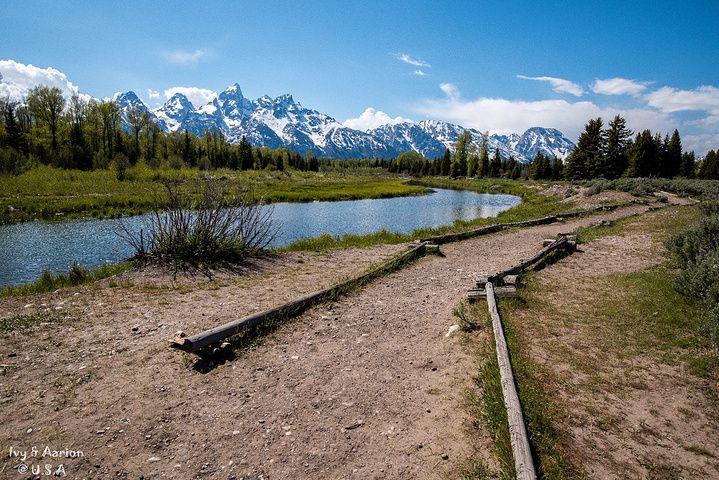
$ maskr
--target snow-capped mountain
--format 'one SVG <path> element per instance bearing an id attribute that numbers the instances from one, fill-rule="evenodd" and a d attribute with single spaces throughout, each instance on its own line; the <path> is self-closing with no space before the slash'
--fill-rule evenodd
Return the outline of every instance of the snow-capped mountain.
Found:
<path id="1" fill-rule="evenodd" d="M 202 136 L 205 131 L 218 130 L 232 143 L 239 143 L 243 135 L 253 145 L 273 148 L 285 147 L 303 154 L 310 150 L 317 156 L 341 158 L 393 158 L 404 151 L 413 150 L 429 158 L 439 157 L 447 148 L 451 149 L 465 127 L 445 122 L 429 120 L 384 125 L 372 130 L 362 131 L 349 128 L 328 115 L 304 107 L 289 94 L 273 98 L 266 95 L 255 100 L 245 99 L 239 85 L 234 83 L 210 102 L 197 108 L 182 93 L 176 93 L 163 105 L 151 110 L 131 91 L 117 96 L 115 100 L 123 111 L 123 120 L 127 123 L 127 113 L 134 108 L 149 111 L 150 116 L 165 132 L 186 131 Z M 491 153 L 497 148 L 505 159 L 511 155 L 521 162 L 529 162 L 539 152 L 565 158 L 575 146 L 556 129 L 535 127 L 521 134 L 488 136 L 488 145 Z M 479 145 L 483 133 L 470 129 L 474 142 Z"/>

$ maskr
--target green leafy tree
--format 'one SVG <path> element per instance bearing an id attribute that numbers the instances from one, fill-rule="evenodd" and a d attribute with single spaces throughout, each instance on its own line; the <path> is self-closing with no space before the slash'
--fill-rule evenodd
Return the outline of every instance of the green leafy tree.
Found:
<path id="1" fill-rule="evenodd" d="M 656 142 L 649 130 L 645 130 L 637 135 L 634 142 L 629 150 L 629 166 L 626 173 L 628 177 L 646 177 L 652 175 L 657 169 L 658 150 Z"/>
<path id="2" fill-rule="evenodd" d="M 668 178 L 672 178 L 680 174 L 682 163 L 682 148 L 680 136 L 678 131 L 676 128 L 667 143 L 664 152 L 664 160 L 663 164 L 662 177 Z"/>
<path id="3" fill-rule="evenodd" d="M 469 150 L 472 141 L 471 134 L 468 130 L 464 130 L 460 135 L 455 145 L 455 152 L 452 158 L 451 167 L 451 176 L 454 178 L 467 175 L 467 166 Z"/>
<path id="4" fill-rule="evenodd" d="M 60 89 L 56 87 L 49 87 L 40 85 L 33 88 L 28 92 L 27 99 L 28 108 L 32 116 L 40 123 L 45 125 L 49 130 L 51 137 L 51 147 L 54 152 L 58 147 L 57 135 L 65 102 Z"/>
<path id="5" fill-rule="evenodd" d="M 702 179 L 713 180 L 719 180 L 719 154 L 713 150 L 710 150 L 702 161 L 700 165 L 699 170 L 698 177 Z"/>
<path id="6" fill-rule="evenodd" d="M 449 149 L 445 149 L 444 153 L 440 161 L 440 175 L 445 176 L 450 175 L 451 171 L 451 153 Z"/>

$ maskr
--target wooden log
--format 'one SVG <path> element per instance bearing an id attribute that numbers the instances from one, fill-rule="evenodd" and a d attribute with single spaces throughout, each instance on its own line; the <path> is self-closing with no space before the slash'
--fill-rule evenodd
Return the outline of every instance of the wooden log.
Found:
<path id="1" fill-rule="evenodd" d="M 556 239 L 552 238 L 545 238 L 542 244 L 543 248 L 548 246 L 553 243 Z"/>
<path id="2" fill-rule="evenodd" d="M 495 288 L 495 294 L 497 298 L 513 298 L 517 296 L 517 292 L 516 287 L 512 286 L 500 286 Z M 472 289 L 468 291 L 468 299 L 472 300 L 483 299 L 487 297 L 487 289 Z"/>
<path id="3" fill-rule="evenodd" d="M 521 261 L 520 263 L 504 271 L 492 275 L 489 280 L 495 282 L 508 275 L 518 274 L 539 261 L 554 250 L 566 247 L 567 241 L 566 237 L 560 237 L 542 250 L 530 259 Z"/>
<path id="4" fill-rule="evenodd" d="M 517 275 L 505 275 L 502 280 L 505 285 L 511 285 L 515 286 L 517 285 L 519 280 L 519 276 Z"/>
<path id="5" fill-rule="evenodd" d="M 503 395 L 507 413 L 510 436 L 515 466 L 517 480 L 536 480 L 537 476 L 534 466 L 527 432 L 510 362 L 509 354 L 495 297 L 495 290 L 492 283 L 487 283 L 487 297 L 488 309 L 491 316 Z"/>

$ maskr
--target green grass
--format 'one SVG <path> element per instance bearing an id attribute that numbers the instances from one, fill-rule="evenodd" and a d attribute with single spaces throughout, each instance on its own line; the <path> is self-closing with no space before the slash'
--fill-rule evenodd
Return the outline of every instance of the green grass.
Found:
<path id="1" fill-rule="evenodd" d="M 79 217 L 84 216 L 115 217 L 148 211 L 164 199 L 162 182 L 169 180 L 190 180 L 199 178 L 208 173 L 195 169 L 176 169 L 164 168 L 154 170 L 141 163 L 128 170 L 128 178 L 124 181 L 118 181 L 113 170 L 80 171 L 59 169 L 47 166 L 40 166 L 27 171 L 18 176 L 0 175 L 0 223 L 10 223 L 40 218 L 53 218 L 59 216 Z M 231 187 L 252 191 L 270 202 L 305 202 L 319 200 L 348 200 L 425 194 L 427 189 L 380 170 L 363 169 L 349 174 L 340 172 L 320 173 L 294 171 L 239 171 L 220 169 L 208 174 L 226 179 Z"/>
<path id="2" fill-rule="evenodd" d="M 542 373 L 526 354 L 520 336 L 515 334 L 511 322 L 506 322 L 505 301 L 500 308 L 503 316 L 504 331 L 510 353 L 510 358 L 529 435 L 532 448 L 535 454 L 535 466 L 539 478 L 546 479 L 575 478 L 578 474 L 575 468 L 567 461 L 565 453 L 567 449 L 567 433 L 556 428 L 560 414 L 552 402 L 550 393 L 545 390 L 544 379 Z M 479 403 L 475 407 L 482 412 L 482 418 L 494 442 L 495 452 L 500 464 L 502 478 L 507 480 L 515 478 L 514 463 L 507 419 L 493 337 L 490 335 L 482 349 L 478 360 L 481 364 L 476 380 L 483 394 L 475 400 Z M 487 314 L 481 314 L 475 309 L 474 321 L 483 323 L 485 329 L 492 330 L 491 320 Z M 478 302 L 482 306 L 486 308 L 485 302 Z"/>
<path id="3" fill-rule="evenodd" d="M 119 274 L 128 270 L 133 266 L 129 261 L 115 264 L 107 264 L 90 271 L 78 266 L 71 267 L 67 274 L 53 274 L 45 270 L 36 281 L 24 285 L 0 288 L 0 298 L 7 297 L 20 297 L 40 293 L 48 292 L 56 290 L 60 288 L 90 283 Z"/>
<path id="4" fill-rule="evenodd" d="M 4 333 L 14 331 L 20 331 L 25 330 L 39 323 L 48 322 L 56 323 L 62 320 L 61 318 L 55 314 L 50 312 L 41 311 L 30 314 L 20 314 L 5 318 L 0 319 L 0 333 Z"/>

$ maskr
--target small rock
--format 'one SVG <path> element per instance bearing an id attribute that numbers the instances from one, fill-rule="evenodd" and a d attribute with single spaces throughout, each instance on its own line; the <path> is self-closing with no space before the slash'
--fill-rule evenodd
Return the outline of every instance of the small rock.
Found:
<path id="1" fill-rule="evenodd" d="M 442 452 L 441 457 L 443 460 L 447 460 L 449 459 L 449 455 L 447 453 L 443 453 Z"/>
<path id="2" fill-rule="evenodd" d="M 232 435 L 235 436 L 240 434 L 241 432 L 238 430 L 236 430 L 232 432 Z"/>
<path id="3" fill-rule="evenodd" d="M 154 463 L 160 461 L 160 458 L 156 457 L 150 457 L 148 460 L 149 463 Z"/>
<path id="4" fill-rule="evenodd" d="M 460 329 L 460 326 L 456 324 L 449 326 L 447 333 L 446 332 L 445 337 L 449 337 Z"/>
<path id="5" fill-rule="evenodd" d="M 33 432 L 33 428 L 28 428 L 26 431 L 27 434 L 29 434 Z"/>
<path id="6" fill-rule="evenodd" d="M 130 329 L 134 332 L 138 332 L 139 330 L 139 326 L 135 326 Z"/>
<path id="7" fill-rule="evenodd" d="M 179 330 L 175 332 L 175 336 L 180 338 L 184 338 L 186 335 L 183 331 Z"/>

